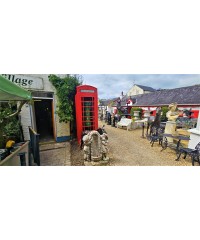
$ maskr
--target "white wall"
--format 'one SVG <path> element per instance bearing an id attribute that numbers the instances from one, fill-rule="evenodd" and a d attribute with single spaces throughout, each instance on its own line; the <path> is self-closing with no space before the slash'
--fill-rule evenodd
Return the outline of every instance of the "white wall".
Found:
<path id="1" fill-rule="evenodd" d="M 25 141 L 30 140 L 29 130 L 29 126 L 33 128 L 34 128 L 32 124 L 31 117 L 31 108 L 29 104 L 25 104 L 22 108 L 22 109 L 19 115 L 20 117 L 22 127 Z"/>
<path id="2" fill-rule="evenodd" d="M 58 100 L 57 99 L 56 90 L 49 80 L 48 77 L 49 74 L 23 74 L 25 75 L 20 75 L 25 78 L 28 77 L 37 77 L 42 79 L 43 81 L 44 86 L 42 90 L 41 89 L 35 90 L 35 89 L 32 91 L 50 92 L 54 92 L 54 100 L 53 98 L 54 104 L 54 113 L 55 127 L 56 137 L 70 136 L 70 123 L 61 123 L 60 124 L 58 115 L 56 113 L 56 109 Z M 25 104 L 27 105 L 24 105 L 20 114 L 22 127 L 23 128 L 24 136 L 25 140 L 30 140 L 28 127 L 31 126 L 34 130 L 35 128 L 34 119 L 31 105 Z M 66 74 L 58 74 L 58 76 L 62 77 L 66 76 Z"/>
<path id="3" fill-rule="evenodd" d="M 136 85 L 134 85 L 127 93 L 128 97 L 129 96 L 141 94 L 150 93 L 150 91 L 145 91 L 141 88 Z"/>
<path id="4" fill-rule="evenodd" d="M 139 88 L 139 87 L 135 85 L 128 91 L 127 95 L 130 96 L 134 95 L 143 94 L 144 93 L 143 89 Z"/>

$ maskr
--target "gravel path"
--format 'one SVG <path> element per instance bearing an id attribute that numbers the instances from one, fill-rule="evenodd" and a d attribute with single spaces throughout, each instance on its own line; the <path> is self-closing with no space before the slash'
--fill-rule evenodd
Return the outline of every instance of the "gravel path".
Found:
<path id="1" fill-rule="evenodd" d="M 109 125 L 105 125 L 105 130 L 107 131 L 109 140 L 109 148 L 110 166 L 192 166 L 190 157 L 187 157 L 185 160 L 181 157 L 179 161 L 175 161 L 176 157 L 175 151 L 169 148 L 161 152 L 161 147 L 156 141 L 153 147 L 151 147 L 150 142 L 145 138 L 141 138 L 142 134 L 142 129 L 137 129 L 129 131 L 125 129 L 119 129 L 112 127 Z M 75 140 L 71 144 L 71 160 L 72 166 L 83 166 L 84 164 L 83 157 L 83 153 Z M 105 123 L 99 122 L 100 127 Z"/>
<path id="2" fill-rule="evenodd" d="M 185 160 L 181 157 L 179 161 L 175 161 L 176 157 L 175 151 L 169 148 L 161 152 L 161 147 L 156 141 L 152 148 L 150 143 L 146 138 L 142 138 L 142 129 L 137 129 L 129 131 L 125 129 L 118 129 L 111 126 L 107 124 L 105 128 L 108 134 L 109 140 L 109 149 L 110 165 L 113 166 L 191 166 L 191 158 L 187 157 Z M 100 123 L 100 126 L 104 123 Z"/>

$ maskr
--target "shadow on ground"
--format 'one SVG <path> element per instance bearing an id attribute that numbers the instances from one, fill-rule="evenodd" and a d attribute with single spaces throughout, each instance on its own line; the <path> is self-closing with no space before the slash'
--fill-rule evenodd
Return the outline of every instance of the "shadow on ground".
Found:
<path id="1" fill-rule="evenodd" d="M 71 165 L 74 166 L 84 166 L 83 154 L 83 150 L 81 150 L 79 145 L 76 139 L 73 139 L 71 142 Z"/>

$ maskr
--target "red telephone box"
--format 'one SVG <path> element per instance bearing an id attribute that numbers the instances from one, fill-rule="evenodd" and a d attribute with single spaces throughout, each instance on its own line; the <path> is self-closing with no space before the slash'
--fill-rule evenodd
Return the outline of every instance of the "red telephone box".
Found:
<path id="1" fill-rule="evenodd" d="M 81 141 L 81 136 L 83 132 L 87 130 L 89 131 L 98 129 L 98 97 L 97 88 L 87 85 L 79 85 L 81 86 L 77 86 L 76 91 L 75 101 L 76 109 L 76 116 L 77 134 L 77 138 L 79 145 Z"/>

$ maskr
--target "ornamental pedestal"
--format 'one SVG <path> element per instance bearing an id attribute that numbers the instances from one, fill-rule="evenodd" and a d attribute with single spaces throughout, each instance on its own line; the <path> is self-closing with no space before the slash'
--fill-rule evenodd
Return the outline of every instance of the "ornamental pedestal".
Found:
<path id="1" fill-rule="evenodd" d="M 145 110 L 144 113 L 144 117 L 143 115 L 144 119 L 148 120 L 150 117 L 150 112 L 152 111 L 148 110 Z"/>
<path id="2" fill-rule="evenodd" d="M 91 131 L 87 134 L 83 136 L 82 141 L 83 141 L 84 161 L 84 165 L 87 166 L 100 166 L 107 165 L 109 164 L 108 149 L 108 137 L 106 133 L 102 133 L 100 136 L 100 133 L 98 131 L 92 130 L 94 131 Z"/>
<path id="3" fill-rule="evenodd" d="M 200 114 L 199 114 L 197 123 L 197 127 L 194 129 L 188 130 L 190 133 L 190 140 L 188 146 L 190 148 L 194 149 L 196 146 L 200 141 Z"/>
<path id="4" fill-rule="evenodd" d="M 137 120 L 139 119 L 139 115 L 140 111 L 134 111 L 134 115 L 133 113 L 134 117 L 134 119 Z"/>
<path id="5" fill-rule="evenodd" d="M 175 135 L 176 133 L 176 122 L 172 121 L 168 121 L 166 122 L 165 133 Z M 168 142 L 173 143 L 173 138 L 167 137 Z"/>

